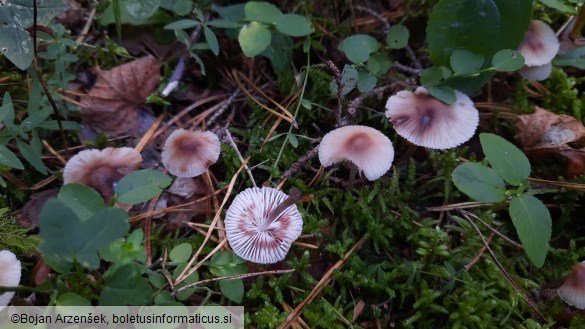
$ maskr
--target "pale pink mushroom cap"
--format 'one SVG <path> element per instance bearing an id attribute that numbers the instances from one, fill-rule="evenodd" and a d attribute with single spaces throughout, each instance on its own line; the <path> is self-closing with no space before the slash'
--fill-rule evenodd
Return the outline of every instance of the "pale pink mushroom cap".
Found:
<path id="1" fill-rule="evenodd" d="M 193 177 L 198 176 L 207 171 L 208 167 L 217 161 L 219 157 L 221 146 L 220 142 L 217 136 L 213 132 L 190 131 L 182 129 L 178 129 L 171 134 L 167 139 L 164 146 L 162 154 L 162 161 L 165 167 L 169 172 L 178 177 Z"/>
<path id="2" fill-rule="evenodd" d="M 292 244 L 301 235 L 303 223 L 301 215 L 295 204 L 291 205 L 278 215 L 274 221 L 270 222 L 266 220 L 271 211 L 287 198 L 286 194 L 274 188 L 266 187 L 259 188 L 255 187 L 244 190 L 236 196 L 226 213 L 225 222 L 226 235 L 231 247 L 238 256 L 251 262 L 263 264 L 272 264 L 284 259 Z"/>
<path id="3" fill-rule="evenodd" d="M 539 66 L 549 63 L 556 55 L 559 49 L 560 44 L 555 33 L 550 26 L 543 22 L 535 19 L 530 25 L 528 30 L 525 35 L 525 37 L 519 47 L 519 51 L 525 59 L 525 66 Z"/>
<path id="4" fill-rule="evenodd" d="M 568 304 L 580 309 L 585 309 L 585 261 L 573 266 L 572 271 L 565 282 L 559 287 L 558 292 L 560 298 L 564 300 Z"/>
<path id="5" fill-rule="evenodd" d="M 376 129 L 370 127 L 357 125 L 355 126 L 345 126 L 334 130 L 330 132 L 323 137 L 319 146 L 319 159 L 322 165 L 326 167 L 338 162 L 346 160 L 350 161 L 356 165 L 364 174 L 367 179 L 371 181 L 378 179 L 390 169 L 394 158 L 394 151 L 393 146 L 389 138 Z"/>
<path id="6" fill-rule="evenodd" d="M 64 184 L 75 183 L 82 183 L 97 190 L 102 196 L 107 204 L 109 203 L 114 194 L 114 186 L 121 178 L 139 168 L 142 162 L 142 158 L 139 152 L 132 148 L 127 147 L 117 148 L 109 147 L 102 150 L 93 149 L 81 151 L 70 159 L 67 163 L 63 171 Z"/>
<path id="7" fill-rule="evenodd" d="M 526 79 L 532 81 L 541 81 L 547 79 L 551 75 L 552 71 L 552 61 L 545 64 L 538 66 L 525 66 L 517 72 Z"/>
<path id="8" fill-rule="evenodd" d="M 0 286 L 13 287 L 19 285 L 21 277 L 21 264 L 20 262 L 13 253 L 7 250 L 2 250 L 0 253 Z M 0 293 L 0 311 L 10 302 L 15 293 L 14 291 L 8 292 Z"/>
<path id="9" fill-rule="evenodd" d="M 386 104 L 386 115 L 392 123 L 397 133 L 404 138 L 416 145 L 434 149 L 446 149 L 455 147 L 469 140 L 474 134 L 479 122 L 479 113 L 468 96 L 456 90 L 456 102 L 450 105 L 442 102 L 430 95 L 424 87 L 418 87 L 415 92 L 407 91 L 401 91 L 389 98 Z"/>

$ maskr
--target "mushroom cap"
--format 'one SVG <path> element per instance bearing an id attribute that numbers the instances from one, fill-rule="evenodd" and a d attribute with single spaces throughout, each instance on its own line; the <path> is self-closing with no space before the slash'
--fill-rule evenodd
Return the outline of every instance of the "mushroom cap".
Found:
<path id="1" fill-rule="evenodd" d="M 219 157 L 221 146 L 219 139 L 215 134 L 209 131 L 202 132 L 200 131 L 190 131 L 182 129 L 178 129 L 171 134 L 167 139 L 164 146 L 162 154 L 162 161 L 165 167 L 169 172 L 178 177 L 195 177 L 200 175 L 207 171 L 208 167 L 217 161 Z"/>
<path id="2" fill-rule="evenodd" d="M 558 292 L 560 298 L 564 300 L 568 304 L 580 309 L 585 309 L 585 261 L 584 261 L 573 266 L 571 273 L 567 278 L 567 280 L 559 287 Z"/>
<path id="3" fill-rule="evenodd" d="M 367 179 L 371 181 L 378 179 L 390 169 L 394 158 L 394 151 L 393 146 L 389 138 L 376 129 L 369 127 L 356 125 L 338 128 L 326 134 L 322 139 L 319 148 L 319 159 L 322 165 L 326 167 L 344 160 L 348 160 L 355 164 L 364 174 Z"/>
<path id="4" fill-rule="evenodd" d="M 547 63 L 539 66 L 525 66 L 517 72 L 526 79 L 532 81 L 541 81 L 547 79 L 551 75 L 552 69 L 552 61 Z"/>
<path id="5" fill-rule="evenodd" d="M 109 147 L 102 150 L 92 149 L 81 151 L 70 159 L 67 163 L 63 171 L 64 184 L 73 183 L 82 183 L 97 190 L 102 196 L 105 202 L 109 203 L 114 194 L 114 185 L 124 176 L 139 168 L 143 159 L 138 151 L 130 147 L 115 148 Z"/>
<path id="6" fill-rule="evenodd" d="M 268 264 L 275 263 L 284 259 L 292 244 L 301 234 L 303 223 L 301 215 L 295 204 L 288 207 L 271 223 L 266 220 L 271 211 L 288 197 L 285 193 L 270 187 L 255 187 L 244 190 L 236 196 L 226 213 L 225 222 L 226 235 L 231 247 L 238 256 L 253 263 Z"/>
<path id="7" fill-rule="evenodd" d="M 525 35 L 524 39 L 518 49 L 525 59 L 525 66 L 539 66 L 550 62 L 556 55 L 559 49 L 560 44 L 555 33 L 550 26 L 543 22 L 535 19 L 530 25 L 528 30 Z"/>
<path id="8" fill-rule="evenodd" d="M 21 264 L 20 262 L 13 253 L 7 250 L 2 250 L 0 253 L 0 286 L 18 286 L 20 282 L 21 276 Z M 9 292 L 0 293 L 0 311 L 9 303 L 13 296 L 14 296 L 15 292 L 11 291 Z"/>
<path id="9" fill-rule="evenodd" d="M 446 149 L 455 147 L 469 140 L 474 134 L 479 122 L 479 113 L 468 96 L 456 90 L 456 102 L 450 105 L 442 102 L 430 95 L 425 87 L 418 87 L 415 92 L 407 91 L 401 91 L 389 98 L 386 104 L 386 115 L 392 123 L 397 133 L 404 138 L 416 145 L 434 149 Z"/>

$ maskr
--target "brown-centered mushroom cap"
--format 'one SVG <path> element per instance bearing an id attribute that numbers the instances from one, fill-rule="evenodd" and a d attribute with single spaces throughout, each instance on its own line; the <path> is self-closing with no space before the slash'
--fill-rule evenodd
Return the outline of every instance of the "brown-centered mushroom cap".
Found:
<path id="1" fill-rule="evenodd" d="M 415 92 L 407 91 L 401 91 L 389 98 L 386 105 L 386 115 L 392 123 L 397 133 L 401 136 L 414 144 L 434 149 L 446 149 L 455 147 L 469 140 L 474 134 L 479 122 L 479 113 L 468 96 L 456 90 L 456 102 L 450 105 L 442 102 L 430 95 L 424 87 L 418 87 Z"/>
<path id="2" fill-rule="evenodd" d="M 284 259 L 292 244 L 301 234 L 303 223 L 301 215 L 294 203 L 300 196 L 288 196 L 284 193 L 276 189 L 268 187 L 259 188 L 255 187 L 244 190 L 236 196 L 226 213 L 225 222 L 226 235 L 230 245 L 236 254 L 243 259 L 256 263 L 265 264 L 275 263 Z"/>
<path id="3" fill-rule="evenodd" d="M 386 135 L 375 129 L 370 127 L 357 125 L 355 126 L 346 126 L 333 130 L 324 136 L 319 146 L 319 159 L 322 165 L 326 167 L 338 162 L 345 160 L 351 161 L 363 172 L 365 177 L 371 181 L 379 178 L 389 170 L 392 164 L 394 157 L 394 150 L 391 142 Z"/>
<path id="4" fill-rule="evenodd" d="M 21 276 L 21 264 L 20 262 L 13 253 L 7 250 L 2 250 L 0 253 L 0 286 L 6 286 L 11 287 L 18 286 L 20 282 Z M 9 292 L 0 293 L 0 312 L 10 301 L 16 292 L 11 291 L 7 291 Z"/>
<path id="5" fill-rule="evenodd" d="M 530 25 L 528 30 L 525 35 L 524 39 L 518 49 L 525 59 L 525 66 L 539 66 L 549 63 L 556 55 L 559 49 L 560 44 L 554 31 L 545 23 L 535 19 Z"/>
<path id="6" fill-rule="evenodd" d="M 573 266 L 572 271 L 565 282 L 559 287 L 558 292 L 560 298 L 564 300 L 568 304 L 580 309 L 585 309 L 585 261 Z"/>
<path id="7" fill-rule="evenodd" d="M 64 184 L 75 183 L 82 183 L 97 190 L 104 199 L 105 203 L 109 204 L 114 194 L 114 185 L 124 176 L 139 168 L 142 161 L 142 157 L 135 149 L 127 147 L 117 148 L 108 147 L 102 150 L 93 149 L 81 151 L 70 159 L 65 166 L 63 173 Z"/>
<path id="8" fill-rule="evenodd" d="M 202 174 L 207 171 L 208 167 L 217 161 L 219 157 L 221 146 L 219 139 L 215 134 L 209 131 L 204 132 L 198 131 L 190 131 L 182 129 L 178 129 L 171 134 L 167 139 L 164 146 L 162 154 L 162 161 L 166 169 L 175 176 L 182 177 L 194 177 Z"/>

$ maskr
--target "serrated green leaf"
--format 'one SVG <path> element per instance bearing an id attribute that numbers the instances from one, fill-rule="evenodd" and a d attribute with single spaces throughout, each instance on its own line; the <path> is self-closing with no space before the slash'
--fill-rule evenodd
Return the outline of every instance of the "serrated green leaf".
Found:
<path id="1" fill-rule="evenodd" d="M 164 188 L 168 187 L 172 183 L 172 179 L 168 176 L 160 172 L 148 169 L 144 169 L 130 173 L 121 179 L 116 185 L 115 190 L 119 201 L 126 204 L 135 204 L 147 201 L 160 194 Z"/>
<path id="2" fill-rule="evenodd" d="M 463 49 L 456 49 L 452 54 L 450 58 L 450 63 L 453 70 L 455 74 L 469 74 L 474 73 L 480 70 L 484 63 L 484 57 L 467 50 Z"/>
<path id="3" fill-rule="evenodd" d="M 297 37 L 305 36 L 311 34 L 314 30 L 310 20 L 306 17 L 300 15 L 294 14 L 285 14 L 278 17 L 275 22 L 277 30 L 286 35 Z"/>
<path id="4" fill-rule="evenodd" d="M 390 29 L 387 35 L 386 39 L 386 43 L 389 48 L 394 49 L 400 49 L 406 47 L 408 44 L 409 36 L 409 32 L 408 28 L 403 25 L 399 24 L 397 25 L 393 25 Z"/>
<path id="5" fill-rule="evenodd" d="M 15 154 L 3 145 L 0 145 L 0 164 L 2 164 L 10 167 L 13 168 L 21 170 L 25 168 L 24 167 L 21 161 L 17 158 Z"/>
<path id="6" fill-rule="evenodd" d="M 57 198 L 64 203 L 74 212 L 81 222 L 84 222 L 90 218 L 99 211 L 104 208 L 104 201 L 98 192 L 92 188 L 81 184 L 73 183 L 62 186 Z"/>
<path id="7" fill-rule="evenodd" d="M 524 57 L 517 51 L 513 51 L 508 49 L 504 49 L 499 51 L 493 56 L 492 61 L 492 65 L 496 71 L 503 72 L 509 72 L 518 70 L 523 67 L 524 63 Z"/>
<path id="8" fill-rule="evenodd" d="M 486 133 L 480 133 L 480 141 L 486 158 L 492 167 L 504 180 L 510 184 L 518 186 L 527 179 L 531 171 L 531 166 L 529 161 L 523 152 L 514 145 L 503 138 L 494 134 Z"/>
<path id="9" fill-rule="evenodd" d="M 170 251 L 169 256 L 172 262 L 177 263 L 183 263 L 188 261 L 191 255 L 192 251 L 192 247 L 190 243 L 182 243 L 176 246 Z"/>
<path id="10" fill-rule="evenodd" d="M 535 266 L 540 267 L 543 265 L 549 248 L 549 242 L 552 232 L 552 221 L 549 211 L 543 203 L 533 196 L 525 194 L 520 197 L 516 197 L 511 200 L 509 210 L 510 216 L 527 255 Z"/>
<path id="11" fill-rule="evenodd" d="M 426 88 L 430 95 L 447 104 L 451 104 L 455 103 L 456 100 L 456 96 L 455 91 L 453 88 L 446 86 L 430 86 Z"/>
<path id="12" fill-rule="evenodd" d="M 346 38 L 339 44 L 338 49 L 345 53 L 348 59 L 354 63 L 361 63 L 365 62 L 370 58 L 370 54 L 378 50 L 380 46 L 376 39 L 368 35 L 358 34 Z"/>
<path id="13" fill-rule="evenodd" d="M 271 33 L 266 26 L 257 22 L 253 22 L 244 26 L 243 26 L 239 33 L 238 40 L 241 48 L 244 53 L 247 57 L 253 57 L 263 52 L 267 48 L 271 41 Z"/>
<path id="14" fill-rule="evenodd" d="M 250 1 L 245 4 L 245 15 L 247 20 L 265 23 L 272 24 L 276 23 L 276 20 L 283 14 L 275 5 L 265 2 Z"/>
<path id="15" fill-rule="evenodd" d="M 454 170 L 452 176 L 455 186 L 461 191 L 476 201 L 485 202 L 502 202 L 505 198 L 505 183 L 495 171 L 478 163 L 469 162 L 460 165 Z"/>
<path id="16" fill-rule="evenodd" d="M 532 7 L 532 0 L 490 0 L 476 1 L 442 0 L 435 5 L 428 21 L 427 28 L 427 40 L 431 61 L 436 65 L 448 65 L 451 54 L 455 49 L 466 49 L 490 59 L 496 52 L 502 49 L 517 49 L 525 34 L 531 21 Z"/>
<path id="17" fill-rule="evenodd" d="M 236 279 L 234 280 L 220 280 L 219 284 L 222 294 L 227 298 L 237 303 L 241 303 L 243 299 L 244 291 L 244 287 L 242 279 Z"/>

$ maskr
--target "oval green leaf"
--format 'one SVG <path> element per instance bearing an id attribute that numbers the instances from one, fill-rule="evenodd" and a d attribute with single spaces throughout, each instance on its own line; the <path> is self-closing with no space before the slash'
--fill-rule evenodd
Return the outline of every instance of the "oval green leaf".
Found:
<path id="1" fill-rule="evenodd" d="M 420 80 L 422 85 L 427 86 L 433 86 L 437 85 L 441 83 L 451 76 L 452 74 L 451 70 L 445 67 L 441 66 L 434 66 L 424 70 L 421 76 Z"/>
<path id="2" fill-rule="evenodd" d="M 486 158 L 492 167 L 504 180 L 510 184 L 518 186 L 527 179 L 531 171 L 531 166 L 529 161 L 525 154 L 513 144 L 501 137 L 490 133 L 482 133 L 480 136 L 480 141 Z"/>
<path id="3" fill-rule="evenodd" d="M 345 53 L 348 59 L 354 63 L 360 63 L 365 62 L 370 58 L 370 54 L 378 50 L 380 46 L 376 39 L 368 35 L 358 34 L 346 38 L 339 44 L 338 49 Z"/>
<path id="4" fill-rule="evenodd" d="M 192 247 L 190 243 L 181 243 L 173 248 L 169 254 L 169 256 L 172 262 L 177 263 L 183 263 L 188 261 L 191 255 L 192 251 Z"/>
<path id="5" fill-rule="evenodd" d="M 263 52 L 267 48 L 271 41 L 271 34 L 267 27 L 257 22 L 253 22 L 242 27 L 239 34 L 238 39 L 240 46 L 242 50 L 247 57 L 253 57 Z"/>
<path id="6" fill-rule="evenodd" d="M 452 175 L 453 181 L 456 187 L 461 191 L 473 199 L 482 202 L 502 202 L 505 198 L 505 182 L 494 171 L 478 163 L 469 162 L 460 165 L 455 169 Z"/>
<path id="7" fill-rule="evenodd" d="M 549 211 L 543 203 L 532 195 L 525 194 L 520 197 L 514 197 L 510 203 L 509 213 L 518 235 L 527 255 L 535 266 L 540 267 L 543 265 L 549 248 L 549 242 L 552 232 L 552 221 Z"/>
<path id="8" fill-rule="evenodd" d="M 245 15 L 247 20 L 252 21 L 260 22 L 270 24 L 275 23 L 278 18 L 282 15 L 282 12 L 274 5 L 267 2 L 250 1 L 245 4 Z"/>
<path id="9" fill-rule="evenodd" d="M 484 63 L 484 57 L 467 50 L 463 49 L 458 49 L 453 52 L 450 58 L 450 63 L 453 70 L 455 74 L 470 74 L 475 73 L 481 69 Z"/>
<path id="10" fill-rule="evenodd" d="M 121 179 L 117 184 L 115 189 L 119 202 L 127 204 L 135 204 L 147 201 L 158 195 L 162 192 L 162 189 L 167 187 L 171 184 L 172 180 L 170 177 L 160 172 L 148 169 L 133 172 Z"/>
<path id="11" fill-rule="evenodd" d="M 314 30 L 310 20 L 306 17 L 300 15 L 294 14 L 285 14 L 280 16 L 276 20 L 276 29 L 282 33 L 291 36 L 296 37 L 305 36 L 311 34 Z"/>
<path id="12" fill-rule="evenodd" d="M 204 30 L 204 35 L 207 43 L 212 52 L 217 56 L 219 53 L 219 45 L 218 40 L 215 34 L 210 28 L 205 25 L 203 26 Z"/>
<path id="13" fill-rule="evenodd" d="M 390 29 L 387 35 L 386 39 L 386 43 L 389 48 L 394 49 L 400 49 L 405 47 L 408 45 L 409 35 L 409 30 L 403 25 L 399 24 L 397 25 L 393 25 Z"/>
<path id="14" fill-rule="evenodd" d="M 429 86 L 431 87 L 427 87 L 427 91 L 434 97 L 443 102 L 447 104 L 451 104 L 455 103 L 456 99 L 456 96 L 455 91 L 453 88 L 446 86 Z"/>
<path id="15" fill-rule="evenodd" d="M 104 201 L 98 192 L 93 188 L 80 184 L 74 183 L 65 185 L 62 187 L 58 195 L 58 199 L 66 204 L 78 217 L 83 222 L 85 221 L 99 211 L 104 208 Z"/>
<path id="16" fill-rule="evenodd" d="M 519 52 L 508 49 L 503 49 L 495 54 L 492 59 L 492 65 L 496 71 L 505 72 L 509 72 L 518 70 L 523 67 L 525 59 Z"/>
<path id="17" fill-rule="evenodd" d="M 242 279 L 235 279 L 233 280 L 221 280 L 219 283 L 222 294 L 227 298 L 237 303 L 241 303 L 244 295 L 244 287 Z"/>

